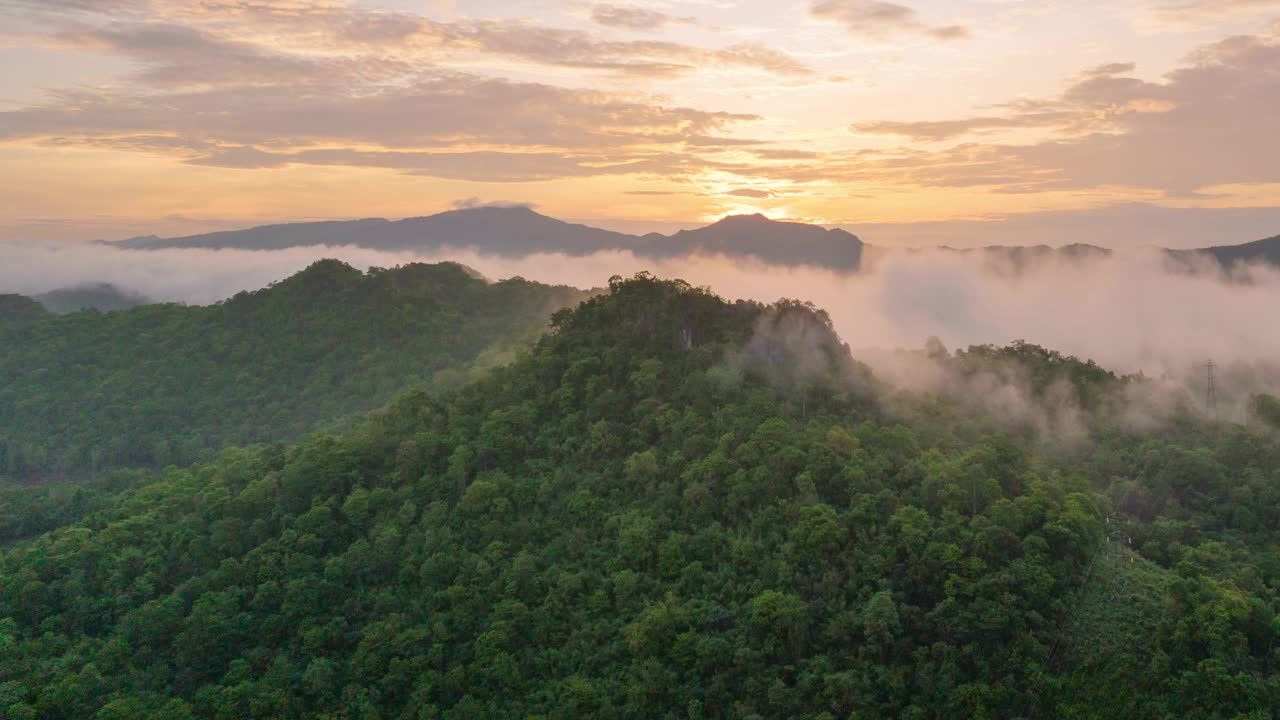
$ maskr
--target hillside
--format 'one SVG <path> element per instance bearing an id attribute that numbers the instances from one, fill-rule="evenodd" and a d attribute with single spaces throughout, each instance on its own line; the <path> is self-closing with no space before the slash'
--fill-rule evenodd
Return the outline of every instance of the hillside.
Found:
<path id="1" fill-rule="evenodd" d="M 1165 250 L 1169 266 L 1178 271 L 1194 271 L 1202 267 L 1207 260 L 1211 266 L 1215 263 L 1226 271 L 1240 264 L 1257 263 L 1280 268 L 1280 235 L 1269 238 L 1242 244 L 1207 247 L 1187 250 Z"/>
<path id="2" fill-rule="evenodd" d="M 1275 663 L 1279 446 L 1274 439 L 1183 417 L 1150 436 L 1100 429 L 1089 453 L 1041 453 L 1019 436 L 978 436 L 945 397 L 918 399 L 934 408 L 901 425 L 819 311 L 799 303 L 730 303 L 681 283 L 640 276 L 555 317 L 552 330 L 526 355 L 452 394 L 413 392 L 341 436 L 312 435 L 296 445 L 227 450 L 213 463 L 167 472 L 57 531 L 0 549 L 0 714 L 13 717 L 318 718 L 346 717 L 609 718 L 1057 717 L 1088 694 L 1090 717 L 1124 717 L 1136 698 L 1081 684 L 1119 666 L 1149 718 L 1266 717 L 1280 695 Z M 962 369 L 1029 361 L 1038 384 L 1061 398 L 1063 381 L 1085 396 L 1117 390 L 1118 378 L 1072 358 L 1025 345 L 938 356 Z M 1125 592 L 1111 590 L 1127 567 L 1107 544 L 1120 526 L 1144 561 Z M 1132 640 L 1150 654 L 1123 665 L 1084 666 L 1080 655 L 1114 651 Z M 1129 640 L 1104 635 L 1126 623 Z"/>
<path id="3" fill-rule="evenodd" d="M 1198 251 L 1212 256 L 1225 266 L 1240 262 L 1262 262 L 1280 266 L 1280 234 L 1274 237 L 1238 245 L 1220 246 L 1202 249 Z"/>
<path id="4" fill-rule="evenodd" d="M 56 289 L 36 296 L 35 299 L 51 312 L 63 314 L 88 309 L 104 312 L 127 309 L 151 303 L 151 300 L 142 294 L 123 289 L 109 283 L 93 283 L 71 287 Z"/>
<path id="5" fill-rule="evenodd" d="M 323 261 L 263 291 L 240 294 L 215 306 L 150 305 L 108 314 L 82 313 L 54 317 L 16 301 L 0 304 L 0 474 L 19 478 L 56 477 L 114 466 L 188 464 L 228 445 L 293 440 L 312 428 L 379 406 L 413 384 L 457 385 L 472 365 L 493 365 L 542 331 L 551 313 L 586 297 L 581 291 L 516 280 L 489 284 L 455 264 L 412 265 L 365 274 L 335 261 Z"/>

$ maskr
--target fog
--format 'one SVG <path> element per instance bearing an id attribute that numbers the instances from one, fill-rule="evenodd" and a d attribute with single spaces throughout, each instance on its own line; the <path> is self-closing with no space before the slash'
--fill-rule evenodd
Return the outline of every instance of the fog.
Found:
<path id="1" fill-rule="evenodd" d="M 209 250 L 125 250 L 103 245 L 31 243 L 0 243 L 0 292 L 31 294 L 89 282 L 110 282 L 160 300 L 205 304 L 282 279 L 322 257 L 336 257 L 361 268 L 446 260 L 460 262 L 495 280 L 519 275 L 532 280 L 583 287 L 602 287 L 610 277 L 648 270 L 661 277 L 679 277 L 731 299 L 744 298 L 769 302 L 785 297 L 810 301 L 829 312 L 835 327 L 857 357 L 870 360 L 881 378 L 910 384 L 918 374 L 880 350 L 921 347 L 933 335 L 952 349 L 983 343 L 1004 344 L 1020 339 L 1095 361 L 1113 371 L 1195 382 L 1209 358 L 1222 366 L 1225 393 L 1233 382 L 1269 387 L 1280 352 L 1276 313 L 1280 305 L 1280 272 L 1268 267 L 1249 268 L 1249 282 L 1234 282 L 1208 266 L 1197 273 L 1170 273 L 1160 254 L 1136 252 L 1105 259 L 1048 261 L 1019 274 L 992 268 L 990 259 L 944 252 L 889 253 L 868 273 L 850 275 L 817 268 L 778 267 L 715 256 L 696 256 L 667 260 L 642 259 L 625 252 L 605 252 L 579 258 L 547 253 L 518 259 L 482 255 L 470 250 L 448 250 L 428 255 L 383 252 L 351 247 L 316 247 L 269 251 Z"/>

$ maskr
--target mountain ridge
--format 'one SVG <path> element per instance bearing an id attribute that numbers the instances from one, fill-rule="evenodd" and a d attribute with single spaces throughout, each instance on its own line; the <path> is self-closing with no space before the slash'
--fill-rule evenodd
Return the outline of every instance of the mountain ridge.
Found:
<path id="1" fill-rule="evenodd" d="M 29 297 L 0 294 L 0 419 L 0 478 L 36 479 L 95 474 L 99 467 L 189 465 L 228 445 L 283 441 L 379 406 L 412 385 L 444 390 L 466 382 L 474 371 L 500 363 L 544 331 L 551 313 L 587 298 L 591 292 L 516 279 L 490 283 L 459 263 L 413 264 L 364 272 L 329 258 L 257 291 L 240 293 L 213 305 L 152 304 L 114 312 L 54 314 Z"/>
<path id="2" fill-rule="evenodd" d="M 844 230 L 830 230 L 810 224 L 770 220 L 762 215 L 731 216 L 706 227 L 664 235 L 657 233 L 632 235 L 554 219 L 524 206 L 491 206 L 453 210 L 432 215 L 393 220 L 370 218 L 358 220 L 276 224 L 172 238 L 145 236 L 102 243 L 128 249 L 148 250 L 178 248 L 273 250 L 299 246 L 350 245 L 385 251 L 432 250 L 464 247 L 499 256 L 520 257 L 540 253 L 561 253 L 578 256 L 605 251 L 629 251 L 641 257 L 668 258 L 699 252 L 751 258 L 777 264 L 800 265 L 811 264 L 855 270 L 860 266 L 862 240 Z"/>
<path id="3" fill-rule="evenodd" d="M 272 224 L 241 229 L 167 238 L 150 235 L 100 243 L 116 247 L 143 250 L 181 248 L 269 250 L 303 246 L 350 245 L 385 251 L 418 251 L 465 248 L 505 257 L 521 257 L 543 253 L 560 253 L 576 256 L 609 251 L 629 251 L 642 258 L 665 259 L 695 254 L 716 254 L 786 266 L 816 266 L 843 272 L 861 271 L 868 252 L 883 253 L 891 248 L 871 245 L 847 230 L 793 221 L 774 220 L 761 215 L 730 215 L 706 226 L 671 233 L 628 234 L 555 219 L 525 206 L 482 206 L 394 220 L 381 218 Z M 971 248 L 940 247 L 935 249 L 964 254 L 978 252 L 1008 264 L 1016 273 L 1037 262 L 1058 258 L 1077 260 L 1109 256 L 1115 251 L 1082 241 L 1057 247 L 1045 245 L 993 245 Z M 1183 262 L 1203 255 L 1226 268 L 1238 262 L 1262 261 L 1280 266 L 1280 235 L 1238 245 L 1217 245 L 1185 250 L 1163 249 L 1170 259 Z"/>

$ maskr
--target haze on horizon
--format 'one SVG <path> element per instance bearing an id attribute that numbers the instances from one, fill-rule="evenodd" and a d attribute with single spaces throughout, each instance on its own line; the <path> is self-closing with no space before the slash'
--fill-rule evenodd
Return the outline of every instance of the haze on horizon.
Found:
<path id="1" fill-rule="evenodd" d="M 1280 145 L 1273 137 L 1280 108 L 1280 3 L 1273 0 L 1125 0 L 1121 2 L 878 0 L 635 2 L 448 0 L 0 0 L 0 238 L 42 241 L 185 234 L 291 220 L 416 216 L 474 203 L 527 202 L 546 214 L 634 233 L 694 226 L 729 214 L 750 213 L 844 227 L 880 245 L 1061 244 L 1078 240 L 1114 247 L 1188 247 L 1244 242 L 1280 233 Z"/>

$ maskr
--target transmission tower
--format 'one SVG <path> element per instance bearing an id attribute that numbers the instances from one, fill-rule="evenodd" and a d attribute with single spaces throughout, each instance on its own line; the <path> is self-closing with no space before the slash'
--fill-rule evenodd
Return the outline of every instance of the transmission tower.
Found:
<path id="1" fill-rule="evenodd" d="M 1217 407 L 1217 397 L 1214 373 L 1215 368 L 1215 364 L 1211 358 L 1205 365 L 1207 375 L 1206 394 L 1206 409 L 1213 417 L 1216 420 L 1218 416 Z"/>

